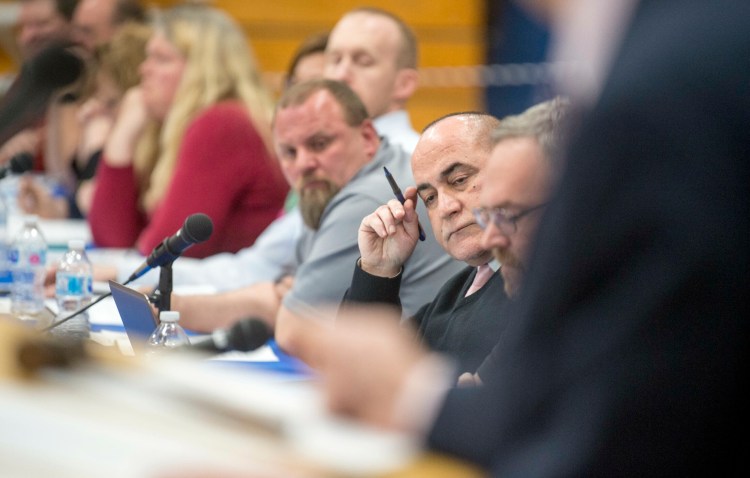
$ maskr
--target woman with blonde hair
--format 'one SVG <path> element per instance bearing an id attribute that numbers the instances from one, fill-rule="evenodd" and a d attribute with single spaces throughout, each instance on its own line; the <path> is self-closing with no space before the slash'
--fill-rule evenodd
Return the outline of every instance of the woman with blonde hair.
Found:
<path id="1" fill-rule="evenodd" d="M 270 121 L 273 105 L 242 33 L 229 17 L 216 9 L 195 5 L 183 5 L 158 14 L 152 37 L 147 44 L 146 59 L 140 68 L 141 83 L 127 92 L 105 147 L 102 163 L 97 173 L 97 186 L 88 218 L 95 243 L 104 247 L 135 247 L 143 254 L 147 254 L 166 237 L 178 230 L 189 215 L 202 211 L 213 219 L 214 231 L 210 239 L 189 249 L 186 255 L 201 257 L 224 251 L 234 252 L 250 244 L 280 212 L 288 187 L 270 151 Z"/>

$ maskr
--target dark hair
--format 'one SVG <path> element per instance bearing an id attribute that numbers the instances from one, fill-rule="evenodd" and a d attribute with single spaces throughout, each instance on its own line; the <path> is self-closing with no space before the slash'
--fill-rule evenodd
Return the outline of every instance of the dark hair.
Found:
<path id="1" fill-rule="evenodd" d="M 69 22 L 71 21 L 76 8 L 80 0 L 55 0 L 56 11 L 60 14 Z"/>
<path id="2" fill-rule="evenodd" d="M 288 67 L 285 80 L 285 85 L 288 89 L 292 84 L 295 71 L 300 61 L 309 56 L 319 53 L 324 53 L 327 45 L 328 37 L 328 33 L 318 33 L 306 38 L 296 50 Z"/>
<path id="3" fill-rule="evenodd" d="M 319 91 L 328 91 L 342 108 L 346 122 L 350 126 L 360 126 L 369 116 L 364 105 L 356 93 L 348 86 L 344 83 L 338 81 L 326 79 L 316 79 L 303 82 L 295 85 L 282 94 L 281 98 L 277 101 L 276 112 L 289 107 L 301 105 L 315 93 Z"/>
<path id="4" fill-rule="evenodd" d="M 112 20 L 113 24 L 118 25 L 128 21 L 139 22 L 144 22 L 146 18 L 145 11 L 139 0 L 116 0 L 116 3 Z"/>

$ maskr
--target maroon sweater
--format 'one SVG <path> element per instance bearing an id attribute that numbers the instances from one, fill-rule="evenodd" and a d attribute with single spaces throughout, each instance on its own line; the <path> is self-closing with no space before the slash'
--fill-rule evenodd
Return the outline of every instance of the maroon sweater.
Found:
<path id="1" fill-rule="evenodd" d="M 200 112 L 186 129 L 179 151 L 173 176 L 164 196 L 150 215 L 144 213 L 139 206 L 138 186 L 133 167 L 110 167 L 102 160 L 96 175 L 97 186 L 91 210 L 88 217 L 95 244 L 101 247 L 136 247 L 143 255 L 147 254 L 166 237 L 178 231 L 188 215 L 198 212 L 206 213 L 213 220 L 214 230 L 210 239 L 187 250 L 185 255 L 199 258 L 222 252 L 234 252 L 253 243 L 256 238 L 281 211 L 288 187 L 274 158 L 269 155 L 261 138 L 253 126 L 244 107 L 236 102 L 222 102 Z"/>

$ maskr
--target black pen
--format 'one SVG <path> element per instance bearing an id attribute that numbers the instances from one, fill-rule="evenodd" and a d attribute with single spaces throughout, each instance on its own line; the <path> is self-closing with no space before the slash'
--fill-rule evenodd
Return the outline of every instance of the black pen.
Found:
<path id="1" fill-rule="evenodd" d="M 392 176 L 388 169 L 384 166 L 383 168 L 387 179 L 394 194 L 399 201 L 403 204 L 405 203 L 405 199 L 399 187 Z M 424 241 L 426 237 L 423 229 L 420 223 L 418 221 L 419 240 Z"/>

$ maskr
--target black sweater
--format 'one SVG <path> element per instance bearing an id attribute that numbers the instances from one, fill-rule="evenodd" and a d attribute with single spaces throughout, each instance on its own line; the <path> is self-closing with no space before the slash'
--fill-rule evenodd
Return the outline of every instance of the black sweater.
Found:
<path id="1" fill-rule="evenodd" d="M 456 359 L 459 363 L 460 372 L 467 371 L 474 372 L 498 341 L 507 323 L 507 317 L 503 312 L 508 300 L 503 288 L 503 280 L 499 274 L 493 274 L 492 278 L 479 290 L 468 297 L 464 297 L 466 292 L 474 278 L 477 268 L 467 266 L 448 281 L 437 293 L 434 299 L 420 308 L 414 316 L 407 318 L 404 322 L 413 324 L 418 330 L 424 344 L 432 350 L 446 354 Z M 400 307 L 399 294 L 401 274 L 394 278 L 382 278 L 368 274 L 356 266 L 351 285 L 344 298 L 343 304 L 364 303 L 383 303 Z"/>

